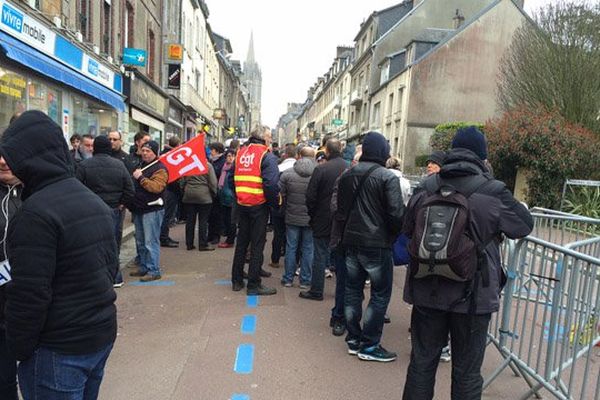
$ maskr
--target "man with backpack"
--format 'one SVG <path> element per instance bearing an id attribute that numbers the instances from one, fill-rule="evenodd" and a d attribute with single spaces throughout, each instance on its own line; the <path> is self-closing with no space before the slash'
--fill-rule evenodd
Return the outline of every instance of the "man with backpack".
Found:
<path id="1" fill-rule="evenodd" d="M 492 178 L 483 161 L 487 159 L 487 147 L 484 135 L 475 127 L 460 128 L 452 141 L 452 149 L 448 154 L 439 173 L 426 178 L 410 200 L 405 218 L 403 230 L 411 239 L 408 246 L 411 257 L 404 292 L 404 300 L 412 305 L 411 328 L 412 349 L 403 396 L 403 400 L 432 399 L 434 394 L 435 376 L 441 352 L 450 333 L 453 360 L 451 398 L 465 400 L 481 399 L 483 381 L 480 371 L 484 356 L 488 326 L 492 313 L 499 310 L 499 297 L 505 275 L 501 266 L 499 243 L 503 234 L 512 239 L 524 237 L 532 231 L 533 220 L 527 208 L 517 201 L 503 183 Z"/>
<path id="2" fill-rule="evenodd" d="M 388 351 L 380 345 L 386 311 L 391 297 L 393 278 L 392 245 L 401 228 L 404 207 L 398 178 L 389 170 L 384 167 L 390 153 L 390 147 L 384 136 L 376 132 L 369 132 L 363 140 L 362 153 L 359 163 L 340 176 L 338 187 L 337 200 L 336 221 L 341 221 L 341 242 L 346 252 L 346 279 L 344 305 L 344 312 L 348 332 L 346 339 L 349 354 L 368 361 L 390 362 L 396 360 L 396 353 Z M 364 297 L 364 286 L 367 279 L 371 280 L 371 296 L 367 308 L 363 314 L 362 304 Z"/>

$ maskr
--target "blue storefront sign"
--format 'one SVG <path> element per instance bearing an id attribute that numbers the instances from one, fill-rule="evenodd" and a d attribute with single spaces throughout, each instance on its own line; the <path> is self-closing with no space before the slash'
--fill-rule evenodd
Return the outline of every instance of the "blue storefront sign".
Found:
<path id="1" fill-rule="evenodd" d="M 74 87 L 107 103 L 119 110 L 124 110 L 124 103 L 121 95 L 123 87 L 121 75 L 115 72 L 108 66 L 82 50 L 68 39 L 58 34 L 43 23 L 5 0 L 0 0 L 0 45 L 5 51 L 6 56 L 24 65 L 61 82 Z"/>
<path id="2" fill-rule="evenodd" d="M 133 48 L 124 48 L 123 53 L 123 64 L 130 66 L 138 66 L 142 67 L 146 66 L 146 62 L 147 56 L 146 50 Z"/>

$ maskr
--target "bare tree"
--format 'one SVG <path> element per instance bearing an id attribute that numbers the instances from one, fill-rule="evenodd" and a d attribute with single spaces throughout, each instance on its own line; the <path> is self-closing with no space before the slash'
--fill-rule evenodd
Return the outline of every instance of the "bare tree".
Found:
<path id="1" fill-rule="evenodd" d="M 503 58 L 500 68 L 498 87 L 498 101 L 505 111 L 519 106 L 534 107 L 541 105 L 550 110 L 556 110 L 569 121 L 580 124 L 600 134 L 600 0 L 594 0 L 583 2 L 576 0 L 577 4 L 563 1 L 543 7 L 533 17 L 535 23 L 525 23 L 515 34 L 511 46 Z"/>

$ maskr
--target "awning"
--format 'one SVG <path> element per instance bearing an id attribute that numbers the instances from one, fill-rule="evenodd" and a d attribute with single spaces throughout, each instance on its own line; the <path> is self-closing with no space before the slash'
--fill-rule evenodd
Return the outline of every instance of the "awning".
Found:
<path id="1" fill-rule="evenodd" d="M 161 121 L 135 108 L 131 107 L 131 118 L 134 120 L 154 128 L 162 132 L 166 131 L 165 130 L 165 124 Z"/>
<path id="2" fill-rule="evenodd" d="M 121 112 L 125 110 L 125 105 L 123 99 L 119 94 L 108 89 L 86 77 L 77 73 L 69 68 L 36 50 L 4 33 L 0 31 L 0 46 L 3 54 L 7 57 L 42 74 L 81 91 L 113 107 Z"/>

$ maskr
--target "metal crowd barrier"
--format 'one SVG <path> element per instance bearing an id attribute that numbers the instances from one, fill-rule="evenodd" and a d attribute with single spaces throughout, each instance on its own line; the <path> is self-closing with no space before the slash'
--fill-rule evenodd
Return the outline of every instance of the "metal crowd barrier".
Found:
<path id="1" fill-rule="evenodd" d="M 503 263 L 507 270 L 508 280 L 504 289 L 501 308 L 490 325 L 489 342 L 497 349 L 504 360 L 484 382 L 484 388 L 491 384 L 508 366 L 514 374 L 523 378 L 530 388 L 520 399 L 526 399 L 533 396 L 540 398 L 542 391 L 548 392 L 557 399 L 600 400 L 600 358 L 596 354 L 600 349 L 594 346 L 600 345 L 600 232 L 596 234 L 600 221 L 550 210 L 534 209 L 535 227 L 533 234 L 519 241 L 504 241 L 502 248 Z M 544 238 L 534 236 L 540 233 Z"/>

